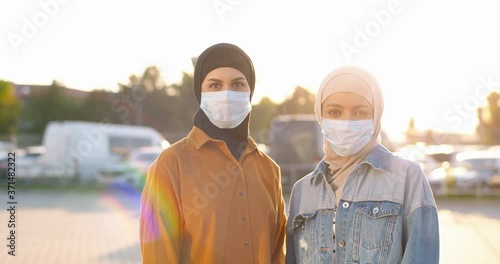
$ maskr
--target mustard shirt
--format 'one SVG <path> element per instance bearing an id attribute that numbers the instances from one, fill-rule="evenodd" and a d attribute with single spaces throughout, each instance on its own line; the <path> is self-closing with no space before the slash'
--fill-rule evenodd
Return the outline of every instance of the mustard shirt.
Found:
<path id="1" fill-rule="evenodd" d="M 285 207 L 281 186 L 280 171 L 276 163 L 265 154 L 259 151 L 254 141 L 250 137 L 246 148 L 238 161 L 233 157 L 223 141 L 213 139 L 195 126 L 188 136 L 163 151 L 149 169 L 141 201 L 140 238 L 143 263 L 238 263 L 284 263 L 286 223 Z"/>

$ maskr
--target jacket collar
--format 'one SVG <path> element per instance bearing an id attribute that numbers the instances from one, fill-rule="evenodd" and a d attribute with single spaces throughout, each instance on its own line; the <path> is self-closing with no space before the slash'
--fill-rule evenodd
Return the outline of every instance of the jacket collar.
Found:
<path id="1" fill-rule="evenodd" d="M 194 125 L 192 129 L 189 133 L 187 137 L 194 145 L 198 151 L 201 147 L 202 147 L 208 142 L 213 142 L 216 144 L 223 144 L 225 145 L 224 141 L 220 140 L 214 139 L 209 136 L 202 130 L 195 126 Z M 263 156 L 262 155 L 262 154 L 258 149 L 257 145 L 254 140 L 250 137 L 248 137 L 248 140 L 247 145 L 245 150 L 243 151 L 242 156 L 255 150 L 258 150 L 259 155 Z"/>
<path id="2" fill-rule="evenodd" d="M 392 153 L 386 149 L 386 148 L 379 144 L 377 144 L 365 157 L 359 164 L 360 165 L 365 164 L 369 165 L 375 169 L 383 171 L 386 171 L 387 166 L 391 157 L 392 157 Z M 316 182 L 317 184 L 318 179 L 322 179 L 326 176 L 328 168 L 328 164 L 322 159 L 316 167 L 314 171 L 312 172 L 311 183 Z"/>

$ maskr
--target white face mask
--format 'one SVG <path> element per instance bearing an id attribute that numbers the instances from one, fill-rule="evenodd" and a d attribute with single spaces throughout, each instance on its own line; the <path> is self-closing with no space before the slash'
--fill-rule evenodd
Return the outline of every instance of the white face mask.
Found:
<path id="1" fill-rule="evenodd" d="M 219 128 L 234 128 L 241 124 L 253 107 L 250 102 L 250 92 L 238 92 L 227 90 L 228 91 L 208 92 L 201 92 L 201 100 L 200 107 L 205 113 L 211 122 Z"/>
<path id="2" fill-rule="evenodd" d="M 374 126 L 373 120 L 361 120 L 357 121 L 349 120 L 344 120 L 322 119 L 322 132 L 333 150 L 340 156 L 350 156 L 359 152 L 370 140 L 373 134 Z"/>

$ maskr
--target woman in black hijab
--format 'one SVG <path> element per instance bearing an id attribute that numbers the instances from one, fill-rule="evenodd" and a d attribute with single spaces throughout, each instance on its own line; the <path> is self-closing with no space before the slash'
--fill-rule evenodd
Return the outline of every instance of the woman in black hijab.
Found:
<path id="1" fill-rule="evenodd" d="M 203 52 L 198 58 L 196 62 L 194 74 L 194 90 L 197 101 L 201 103 L 202 92 L 201 85 L 204 79 L 208 73 L 215 69 L 223 67 L 231 67 L 241 72 L 246 78 L 250 91 L 249 101 L 253 94 L 255 83 L 255 74 L 253 64 L 245 52 L 238 47 L 231 44 L 222 43 L 210 47 Z M 238 159 L 245 147 L 248 139 L 249 131 L 249 125 L 250 113 L 236 128 L 221 128 L 211 122 L 203 110 L 199 109 L 194 118 L 194 125 L 202 130 L 212 138 L 224 141 L 234 157 Z"/>
<path id="2" fill-rule="evenodd" d="M 197 58 L 194 74 L 194 91 L 200 107 L 194 118 L 194 126 L 188 136 L 164 150 L 149 169 L 146 184 L 143 191 L 141 207 L 141 250 L 144 263 L 284 263 L 284 243 L 286 219 L 284 202 L 281 190 L 280 168 L 266 154 L 259 151 L 254 141 L 249 135 L 249 119 L 252 106 L 250 102 L 255 87 L 255 75 L 252 61 L 240 48 L 231 44 L 221 43 L 208 48 Z"/>

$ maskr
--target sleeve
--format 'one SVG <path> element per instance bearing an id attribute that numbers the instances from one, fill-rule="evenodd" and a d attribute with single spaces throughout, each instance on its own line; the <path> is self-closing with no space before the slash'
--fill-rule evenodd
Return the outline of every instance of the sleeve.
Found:
<path id="1" fill-rule="evenodd" d="M 275 264 L 283 263 L 285 258 L 286 250 L 285 244 L 286 228 L 286 219 L 285 204 L 282 191 L 281 176 L 280 170 L 278 167 L 277 171 L 278 175 L 277 192 L 278 195 L 277 200 L 279 204 L 277 205 L 278 209 L 278 218 L 276 232 L 275 237 L 276 239 L 272 259 L 272 263 Z"/>
<path id="2" fill-rule="evenodd" d="M 181 252 L 182 219 L 179 206 L 177 193 L 174 185 L 176 173 L 172 173 L 172 168 L 167 167 L 165 155 L 161 155 L 151 166 L 148 171 L 145 185 L 142 194 L 141 201 L 140 224 L 140 244 L 143 264 L 166 263 L 179 263 Z"/>
<path id="3" fill-rule="evenodd" d="M 405 203 L 411 208 L 409 213 L 403 220 L 403 250 L 404 250 L 402 263 L 421 263 L 430 264 L 439 263 L 439 249 L 440 251 L 438 213 L 434 197 L 426 176 L 418 164 L 414 163 L 409 169 L 408 174 L 411 180 L 407 181 Z"/>
<path id="4" fill-rule="evenodd" d="M 415 210 L 408 218 L 404 227 L 404 235 L 406 235 L 404 253 L 402 262 L 403 264 L 418 263 L 432 264 L 439 263 L 439 233 L 438 216 L 436 208 L 432 206 L 424 206 Z"/>

